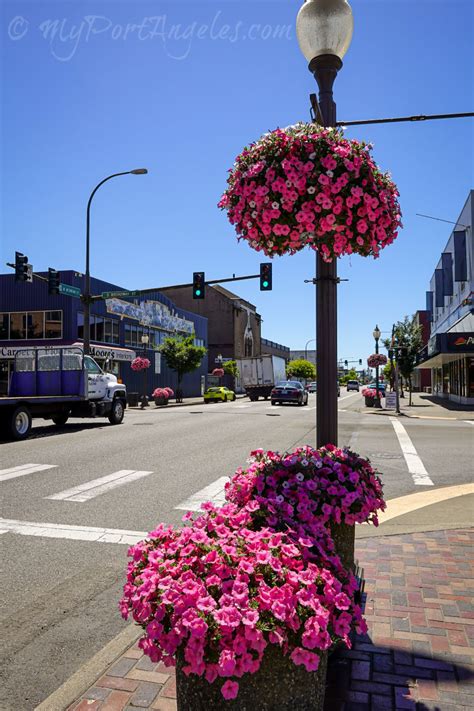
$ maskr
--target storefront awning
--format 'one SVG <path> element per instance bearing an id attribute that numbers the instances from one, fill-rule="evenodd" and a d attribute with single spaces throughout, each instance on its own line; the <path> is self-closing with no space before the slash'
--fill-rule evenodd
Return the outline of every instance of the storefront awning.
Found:
<path id="1" fill-rule="evenodd" d="M 449 332 L 447 333 L 437 334 L 430 339 L 427 345 L 419 354 L 418 361 L 415 369 L 428 369 L 441 367 L 445 364 L 474 356 L 474 333 L 470 332 Z"/>

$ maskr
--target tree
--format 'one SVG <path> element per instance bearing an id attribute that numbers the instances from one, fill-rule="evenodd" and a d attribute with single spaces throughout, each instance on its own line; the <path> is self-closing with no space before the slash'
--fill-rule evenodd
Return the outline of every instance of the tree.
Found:
<path id="1" fill-rule="evenodd" d="M 229 375 L 235 378 L 238 378 L 240 374 L 239 369 L 235 360 L 231 360 L 227 361 L 224 361 L 222 365 L 225 374 Z"/>
<path id="2" fill-rule="evenodd" d="M 409 406 L 412 406 L 412 375 L 415 368 L 417 355 L 423 346 L 422 335 L 422 326 L 416 323 L 414 317 L 405 316 L 404 321 L 398 321 L 394 327 L 392 340 L 387 339 L 383 342 L 386 348 L 394 348 L 396 358 L 399 371 L 402 377 L 408 385 L 409 389 Z"/>
<path id="3" fill-rule="evenodd" d="M 159 350 L 162 354 L 168 367 L 177 372 L 177 386 L 176 399 L 178 402 L 182 400 L 181 382 L 184 375 L 197 369 L 201 364 L 202 360 L 207 353 L 207 349 L 202 346 L 196 346 L 194 343 L 194 336 L 192 336 L 178 338 L 170 337 L 165 339 Z"/>
<path id="4" fill-rule="evenodd" d="M 382 372 L 385 378 L 385 380 L 389 382 L 391 390 L 393 390 L 394 386 L 394 374 L 392 365 L 390 361 L 384 366 Z"/>
<path id="5" fill-rule="evenodd" d="M 341 375 L 340 382 L 343 386 L 344 385 L 350 380 L 358 380 L 359 378 L 358 374 L 354 368 L 352 368 L 348 373 L 342 376 Z"/>
<path id="6" fill-rule="evenodd" d="M 291 378 L 291 377 L 309 380 L 315 380 L 316 376 L 316 366 L 312 363 L 304 359 L 299 359 L 291 361 L 286 367 L 287 378 Z"/>

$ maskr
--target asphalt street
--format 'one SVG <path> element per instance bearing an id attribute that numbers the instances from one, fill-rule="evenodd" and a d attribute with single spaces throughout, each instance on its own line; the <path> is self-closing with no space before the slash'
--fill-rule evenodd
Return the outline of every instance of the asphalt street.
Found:
<path id="1" fill-rule="evenodd" d="M 187 506 L 198 507 L 201 500 L 221 501 L 224 479 L 245 463 L 250 451 L 257 448 L 287 450 L 302 444 L 315 444 L 315 396 L 311 394 L 308 407 L 271 406 L 269 402 L 241 399 L 228 403 L 127 411 L 123 425 L 113 427 L 101 420 L 72 420 L 61 430 L 41 421 L 34 426 L 33 436 L 24 442 L 0 444 L 0 482 L 2 506 L 0 516 L 2 582 L 0 708 L 30 711 L 125 627 L 116 606 L 124 580 L 127 546 L 162 521 L 178 524 Z M 473 421 L 398 418 L 361 411 L 361 394 L 342 392 L 339 401 L 339 442 L 369 457 L 382 474 L 387 500 L 435 487 L 445 487 L 472 482 Z"/>

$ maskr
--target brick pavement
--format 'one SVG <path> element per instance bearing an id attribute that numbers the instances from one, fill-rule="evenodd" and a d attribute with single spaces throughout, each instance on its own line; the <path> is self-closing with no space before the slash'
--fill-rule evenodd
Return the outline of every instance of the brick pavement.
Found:
<path id="1" fill-rule="evenodd" d="M 465 711 L 474 709 L 474 558 L 473 553 L 474 529 L 410 534 L 357 540 L 357 556 L 366 573 L 365 610 L 369 631 L 367 635 L 355 637 L 353 650 L 341 650 L 332 656 L 329 667 L 325 711 L 366 711 L 408 709 L 415 711 Z M 158 711 L 176 711 L 176 694 L 174 673 L 160 664 L 154 664 L 134 645 L 98 678 L 95 684 L 69 707 L 67 711 L 138 711 L 143 708 Z"/>

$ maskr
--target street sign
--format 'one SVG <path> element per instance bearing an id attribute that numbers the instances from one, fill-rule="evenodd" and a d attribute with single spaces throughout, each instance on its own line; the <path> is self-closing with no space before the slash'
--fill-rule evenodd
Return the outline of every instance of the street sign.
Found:
<path id="1" fill-rule="evenodd" d="M 136 290 L 134 291 L 122 291 L 104 292 L 103 291 L 101 295 L 103 299 L 127 297 L 137 297 L 141 295 L 141 290 Z"/>
<path id="2" fill-rule="evenodd" d="M 397 395 L 395 391 L 391 392 L 387 392 L 385 398 L 385 409 L 390 410 L 396 410 L 396 397 Z"/>
<path id="3" fill-rule="evenodd" d="M 65 295 L 77 298 L 81 298 L 81 291 L 79 287 L 72 286 L 68 284 L 60 283 L 59 286 L 59 293 Z"/>

